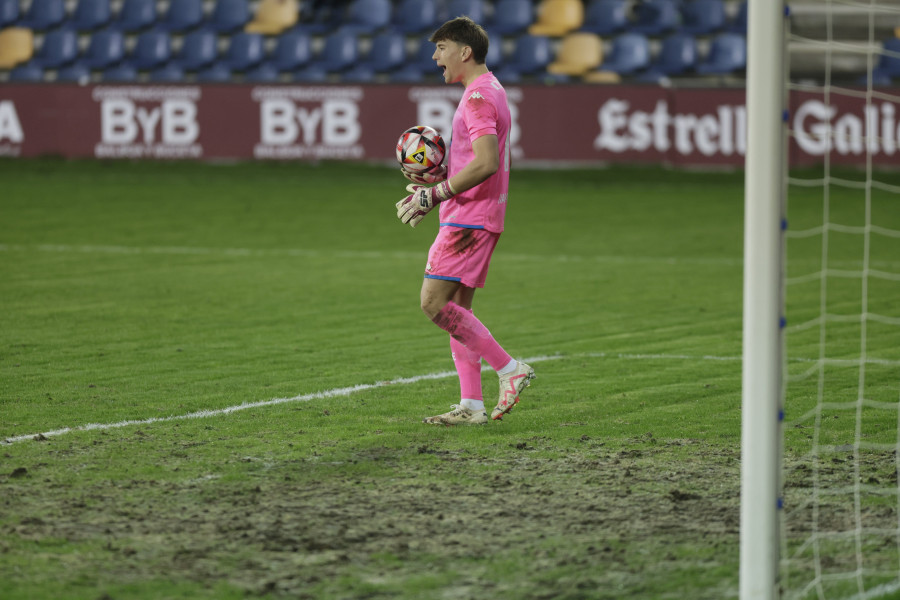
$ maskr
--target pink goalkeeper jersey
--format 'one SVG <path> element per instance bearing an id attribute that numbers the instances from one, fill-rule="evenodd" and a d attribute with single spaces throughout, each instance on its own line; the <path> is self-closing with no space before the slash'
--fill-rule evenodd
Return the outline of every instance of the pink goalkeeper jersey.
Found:
<path id="1" fill-rule="evenodd" d="M 497 172 L 480 184 L 440 204 L 439 209 L 440 225 L 487 230 L 498 233 L 503 231 L 508 192 L 510 159 L 508 146 L 511 119 L 505 90 L 491 72 L 478 76 L 466 89 L 454 115 L 448 165 L 448 179 L 460 171 L 474 158 L 472 142 L 482 135 L 496 135 L 499 143 L 500 166 Z"/>

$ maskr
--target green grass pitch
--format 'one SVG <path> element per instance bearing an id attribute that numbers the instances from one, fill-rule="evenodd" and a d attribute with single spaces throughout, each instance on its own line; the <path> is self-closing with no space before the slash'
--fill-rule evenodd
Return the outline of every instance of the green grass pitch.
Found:
<path id="1" fill-rule="evenodd" d="M 513 356 L 532 359 L 538 376 L 507 419 L 478 428 L 441 428 L 420 423 L 459 400 L 447 338 L 417 308 L 426 253 L 437 228 L 432 214 L 415 230 L 398 222 L 393 204 L 403 196 L 405 181 L 395 169 L 376 165 L 112 163 L 50 160 L 0 162 L 0 598 L 308 598 L 709 599 L 736 598 L 738 575 L 743 198 L 743 173 L 691 173 L 639 167 L 589 170 L 514 170 L 506 225 L 485 288 L 476 294 L 475 311 Z M 880 324 L 872 333 L 869 354 L 900 362 L 898 328 Z M 867 310 L 891 314 L 897 284 L 880 280 Z M 801 223 L 822 219 L 816 194 L 801 192 L 796 218 Z M 828 342 L 835 357 L 859 356 L 858 330 Z M 817 288 L 800 286 L 795 313 L 810 319 L 818 308 Z M 898 400 L 889 362 L 874 376 L 878 394 Z M 794 276 L 815 269 L 819 248 L 799 246 Z M 858 288 L 835 287 L 833 300 L 849 313 L 860 303 Z M 895 247 L 873 248 L 880 268 L 900 272 Z M 837 369 L 828 384 L 839 391 L 857 386 L 854 371 Z M 859 261 L 854 240 L 834 240 L 845 266 Z M 818 340 L 799 335 L 793 354 L 815 359 Z M 785 440 L 788 455 L 805 453 L 802 430 Z M 487 370 L 482 378 L 488 404 L 495 402 L 496 376 Z M 873 418 L 876 432 L 896 428 L 896 414 Z M 897 209 L 882 217 L 884 226 L 900 229 Z M 896 563 L 897 545 L 883 549 Z"/>

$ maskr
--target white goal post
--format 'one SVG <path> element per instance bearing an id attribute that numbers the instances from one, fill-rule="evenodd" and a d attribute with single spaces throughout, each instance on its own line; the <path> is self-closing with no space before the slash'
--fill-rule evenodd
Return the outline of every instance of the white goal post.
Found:
<path id="1" fill-rule="evenodd" d="M 785 130 L 782 116 L 785 110 L 784 75 L 784 3 L 780 0 L 754 0 L 748 3 L 748 53 L 746 100 L 748 124 L 745 166 L 745 220 L 743 334 L 741 486 L 739 596 L 741 600 L 773 600 L 778 597 L 777 584 L 779 569 L 778 544 L 782 401 L 782 331 L 783 181 Z"/>

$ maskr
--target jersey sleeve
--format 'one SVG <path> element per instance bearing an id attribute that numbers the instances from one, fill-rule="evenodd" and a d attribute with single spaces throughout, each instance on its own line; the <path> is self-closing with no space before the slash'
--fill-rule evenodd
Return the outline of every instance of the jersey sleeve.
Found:
<path id="1" fill-rule="evenodd" d="M 465 121 L 471 142 L 484 135 L 496 135 L 498 115 L 496 106 L 491 102 L 476 88 L 470 94 L 465 103 Z"/>

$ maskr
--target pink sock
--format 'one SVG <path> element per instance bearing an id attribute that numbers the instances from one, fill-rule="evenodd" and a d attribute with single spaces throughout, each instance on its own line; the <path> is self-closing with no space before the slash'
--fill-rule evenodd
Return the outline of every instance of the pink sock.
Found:
<path id="1" fill-rule="evenodd" d="M 485 326 L 471 313 L 453 302 L 448 302 L 434 318 L 434 322 L 467 348 L 485 359 L 495 371 L 501 369 L 513 359 L 496 341 Z"/>
<path id="2" fill-rule="evenodd" d="M 481 356 L 470 350 L 455 338 L 450 337 L 450 346 L 453 359 L 459 378 L 461 395 L 462 399 L 483 400 L 481 376 Z"/>

